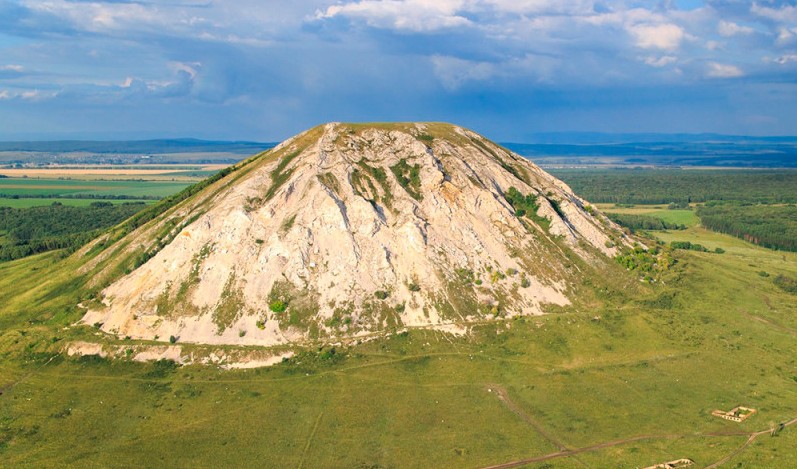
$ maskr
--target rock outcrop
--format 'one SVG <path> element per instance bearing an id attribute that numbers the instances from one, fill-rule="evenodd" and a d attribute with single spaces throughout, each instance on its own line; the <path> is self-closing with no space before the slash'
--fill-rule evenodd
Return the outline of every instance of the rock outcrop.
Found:
<path id="1" fill-rule="evenodd" d="M 142 251 L 145 261 L 103 290 L 101 300 L 92 305 L 83 320 L 124 337 L 167 340 L 171 335 L 182 342 L 275 345 L 317 338 L 349 337 L 411 326 L 443 326 L 503 316 L 542 314 L 550 305 L 569 305 L 580 271 L 613 256 L 622 236 L 613 224 L 572 193 L 567 186 L 532 163 L 466 129 L 446 124 L 330 124 L 306 131 L 252 160 L 120 240 L 129 252 Z"/>

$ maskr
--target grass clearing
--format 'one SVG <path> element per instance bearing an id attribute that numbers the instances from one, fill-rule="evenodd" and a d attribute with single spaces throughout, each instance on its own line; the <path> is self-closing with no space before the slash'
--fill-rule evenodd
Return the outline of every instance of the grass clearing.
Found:
<path id="1" fill-rule="evenodd" d="M 619 207 L 614 204 L 594 204 L 602 211 L 608 213 L 618 213 L 639 215 L 643 215 L 658 218 L 668 223 L 689 226 L 696 226 L 700 221 L 695 212 L 691 210 L 673 209 L 675 210 L 668 209 L 666 205 L 636 205 L 632 207 Z"/>
<path id="2" fill-rule="evenodd" d="M 155 378 L 152 364 L 57 357 L 45 365 L 63 342 L 91 332 L 85 329 L 61 330 L 80 314 L 68 311 L 63 318 L 40 316 L 25 306 L 48 290 L 30 277 L 31 268 L 45 269 L 55 258 L 51 254 L 0 265 L 0 353 L 4 358 L 0 367 L 0 453 L 6 463 L 24 468 L 68 464 L 107 466 L 116 464 L 182 466 L 213 460 L 218 467 L 257 465 L 331 467 L 478 467 L 555 455 L 530 467 L 598 467 L 612 460 L 612 467 L 636 467 L 688 456 L 701 467 L 717 461 L 739 448 L 747 438 L 734 433 L 754 432 L 797 416 L 797 344 L 797 304 L 757 271 L 797 275 L 797 254 L 765 250 L 731 237 L 692 227 L 685 231 L 655 234 L 727 249 L 724 255 L 679 251 L 677 269 L 650 295 L 672 294 L 670 306 L 656 309 L 641 302 L 575 306 L 567 313 L 475 325 L 473 335 L 461 338 L 421 329 L 339 350 L 334 360 L 313 348 L 284 364 L 260 370 L 227 371 L 192 365 Z M 791 426 L 775 438 L 764 435 L 728 463 L 786 467 L 797 464 L 793 446 L 797 427 Z M 741 404 L 760 410 L 741 425 L 712 417 L 709 412 Z M 499 386 L 536 428 L 496 397 Z M 559 449 L 546 435 L 570 450 L 586 450 L 570 456 L 555 456 Z M 68 268 L 57 270 L 49 285 L 65 280 Z M 33 290 L 18 297 L 10 293 L 10 285 Z"/>

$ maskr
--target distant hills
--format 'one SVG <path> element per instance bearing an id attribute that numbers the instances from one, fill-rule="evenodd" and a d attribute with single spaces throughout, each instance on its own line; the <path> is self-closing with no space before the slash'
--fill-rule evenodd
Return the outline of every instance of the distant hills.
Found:
<path id="1" fill-rule="evenodd" d="M 139 153 L 164 154 L 175 153 L 239 153 L 243 155 L 250 155 L 273 147 L 277 143 L 270 143 L 246 141 L 212 141 L 189 138 L 165 139 L 118 141 L 89 141 L 73 140 L 51 141 L 22 141 L 0 142 L 0 152 L 51 152 L 55 153 L 78 152 L 128 154 Z"/>
<path id="2" fill-rule="evenodd" d="M 622 134 L 568 133 L 564 134 L 539 134 L 534 137 L 535 143 L 503 143 L 506 147 L 519 154 L 528 157 L 545 166 L 569 165 L 662 166 L 760 167 L 778 167 L 797 168 L 797 137 L 766 137 L 734 136 L 714 134 Z"/>
<path id="3" fill-rule="evenodd" d="M 797 168 L 797 136 L 741 136 L 714 134 L 665 134 L 647 133 L 619 134 L 566 132 L 533 134 L 527 142 L 514 142 L 502 143 L 505 147 L 542 165 L 551 167 L 586 166 L 685 166 L 787 168 Z M 0 162 L 21 164 L 30 163 L 139 163 L 147 161 L 165 163 L 194 161 L 232 163 L 275 146 L 275 142 L 231 141 L 216 141 L 188 138 L 112 141 L 83 141 L 77 140 L 0 142 Z M 94 154 L 95 158 L 75 154 Z M 50 155 L 34 155 L 43 152 Z M 180 154 L 179 158 L 168 157 Z"/>
<path id="4" fill-rule="evenodd" d="M 755 136 L 731 135 L 712 133 L 698 133 L 694 134 L 684 133 L 611 133 L 589 132 L 551 132 L 547 133 L 534 133 L 523 143 L 532 144 L 572 144 L 576 145 L 591 144 L 617 144 L 640 143 L 681 143 L 710 142 L 741 143 L 797 143 L 797 136 Z"/>

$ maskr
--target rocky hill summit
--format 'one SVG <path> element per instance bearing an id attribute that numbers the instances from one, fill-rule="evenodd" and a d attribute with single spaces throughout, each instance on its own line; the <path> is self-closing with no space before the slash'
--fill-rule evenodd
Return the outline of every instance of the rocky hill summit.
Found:
<path id="1" fill-rule="evenodd" d="M 86 268 L 96 269 L 123 252 L 135 261 L 89 305 L 83 321 L 120 336 L 199 343 L 277 345 L 316 339 L 363 336 L 410 327 L 453 327 L 490 318 L 543 314 L 548 308 L 569 305 L 585 271 L 608 260 L 625 240 L 615 225 L 579 198 L 564 184 L 525 159 L 462 127 L 435 123 L 379 124 L 330 123 L 304 132 L 236 166 L 225 175 L 118 239 L 102 239 L 85 249 L 99 249 L 112 242 L 119 247 L 96 256 Z"/>

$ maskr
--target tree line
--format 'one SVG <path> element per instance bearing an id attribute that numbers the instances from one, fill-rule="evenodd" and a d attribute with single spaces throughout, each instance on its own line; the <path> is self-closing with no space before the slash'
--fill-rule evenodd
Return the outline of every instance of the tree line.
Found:
<path id="1" fill-rule="evenodd" d="M 625 169 L 599 170 L 549 170 L 552 174 L 566 182 L 578 195 L 594 203 L 645 204 L 675 204 L 703 203 L 709 201 L 735 201 L 766 204 L 797 203 L 797 170 L 763 170 L 759 171 L 721 170 Z"/>
<path id="2" fill-rule="evenodd" d="M 712 230 L 738 237 L 752 243 L 773 249 L 797 251 L 797 206 L 792 205 L 780 206 L 756 205 L 722 204 L 711 203 L 698 208 L 697 214 L 703 226 Z"/>
<path id="3" fill-rule="evenodd" d="M 147 207 L 143 202 L 115 204 L 108 202 L 94 202 L 86 207 L 66 206 L 56 202 L 48 206 L 21 208 L 0 207 L 0 261 L 7 261 L 21 258 L 30 255 L 57 249 L 76 249 L 95 237 L 106 228 L 118 224 Z"/>
<path id="4" fill-rule="evenodd" d="M 606 216 L 616 223 L 631 230 L 632 233 L 638 230 L 682 230 L 687 227 L 683 224 L 670 223 L 655 217 L 644 215 L 620 213 L 606 213 Z"/>

